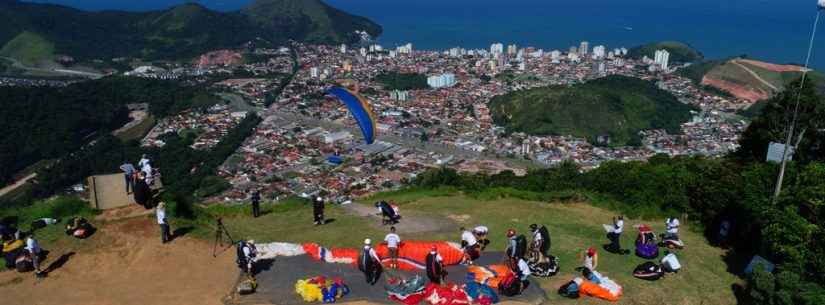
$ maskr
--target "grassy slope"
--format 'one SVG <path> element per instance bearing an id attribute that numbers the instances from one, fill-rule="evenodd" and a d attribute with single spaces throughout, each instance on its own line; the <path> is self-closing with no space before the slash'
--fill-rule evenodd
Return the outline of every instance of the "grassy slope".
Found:
<path id="1" fill-rule="evenodd" d="M 640 130 L 654 128 L 665 128 L 672 133 L 679 133 L 679 124 L 689 119 L 690 107 L 679 102 L 671 95 L 658 89 L 651 83 L 631 78 L 614 76 L 571 87 L 555 86 L 518 91 L 493 98 L 490 104 L 494 120 L 510 130 L 542 135 L 575 135 L 592 139 L 601 134 L 610 134 L 613 145 L 624 145 Z"/>
<path id="2" fill-rule="evenodd" d="M 577 253 L 587 247 L 600 245 L 607 242 L 600 224 L 609 222 L 613 213 L 587 204 L 551 204 L 513 199 L 479 200 L 457 195 L 447 189 L 442 190 L 410 191 L 380 195 L 373 199 L 383 198 L 397 200 L 404 214 L 428 215 L 445 219 L 463 219 L 461 223 L 455 221 L 443 231 L 401 236 L 408 239 L 443 240 L 457 240 L 459 225 L 473 226 L 480 223 L 489 226 L 492 233 L 491 246 L 494 251 L 503 251 L 504 243 L 503 233 L 509 226 L 523 231 L 531 223 L 547 224 L 552 236 L 552 254 L 559 256 L 562 272 L 555 277 L 540 280 L 542 286 L 553 304 L 601 304 L 605 302 L 586 297 L 579 301 L 564 299 L 555 294 L 557 288 L 577 274 L 573 270 L 579 263 Z M 721 257 L 724 252 L 708 245 L 702 235 L 691 231 L 687 224 L 681 233 L 688 247 L 678 253 L 684 267 L 683 271 L 656 282 L 641 281 L 632 277 L 632 268 L 645 261 L 632 255 L 624 257 L 601 252 L 599 270 L 625 287 L 621 304 L 661 304 L 666 298 L 668 304 L 734 304 L 735 300 L 730 286 L 738 281 L 736 277 L 726 272 L 726 266 Z M 278 207 L 279 211 L 272 212 L 258 219 L 249 219 L 247 211 L 224 220 L 235 238 L 252 238 L 258 241 L 316 242 L 333 247 L 356 247 L 365 238 L 382 239 L 385 232 L 375 227 L 375 220 L 353 217 L 338 207 L 330 207 L 327 212 L 328 218 L 336 218 L 334 223 L 314 228 L 311 223 L 311 208 L 308 204 L 290 203 Z M 632 227 L 638 220 L 630 219 L 626 221 L 628 229 L 622 240 L 625 247 L 630 247 L 635 237 Z M 663 219 L 646 221 L 660 233 L 663 229 Z M 201 236 L 212 237 L 204 231 Z"/>
<path id="3" fill-rule="evenodd" d="M 18 60 L 27 65 L 31 66 L 53 58 L 54 54 L 54 45 L 36 33 L 26 31 L 21 33 L 13 39 L 7 42 L 0 50 L 0 56 L 10 57 Z"/>

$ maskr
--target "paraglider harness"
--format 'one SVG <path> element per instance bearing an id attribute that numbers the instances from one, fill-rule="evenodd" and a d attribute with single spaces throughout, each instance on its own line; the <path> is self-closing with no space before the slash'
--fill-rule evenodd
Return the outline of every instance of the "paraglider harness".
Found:
<path id="1" fill-rule="evenodd" d="M 253 265 L 256 259 L 257 255 L 257 250 L 254 244 L 241 240 L 236 245 L 236 262 L 239 268 L 243 270 L 249 276 L 254 275 Z M 247 248 L 249 251 L 249 255 L 244 253 L 244 248 Z"/>
<path id="2" fill-rule="evenodd" d="M 85 218 L 81 217 L 73 217 L 67 222 L 65 231 L 66 235 L 74 236 L 75 237 L 81 239 L 88 237 L 92 232 L 94 228 Z"/>
<path id="3" fill-rule="evenodd" d="M 382 225 L 388 225 L 397 224 L 401 218 L 401 217 L 391 205 L 383 200 L 376 203 L 376 207 L 380 208 L 382 219 Z"/>

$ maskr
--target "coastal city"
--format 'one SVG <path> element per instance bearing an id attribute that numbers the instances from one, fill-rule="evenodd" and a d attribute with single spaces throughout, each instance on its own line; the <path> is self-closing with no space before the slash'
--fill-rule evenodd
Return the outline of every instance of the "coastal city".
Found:
<path id="1" fill-rule="evenodd" d="M 604 46 L 584 42 L 563 52 L 495 43 L 488 50 L 455 48 L 442 51 L 415 50 L 411 43 L 388 49 L 376 43 L 353 47 L 346 45 L 312 45 L 297 43 L 277 49 L 251 49 L 250 53 L 261 60 L 244 62 L 236 51 L 221 50 L 204 55 L 193 66 L 161 67 L 145 66 L 125 73 L 139 77 L 184 79 L 200 83 L 207 82 L 224 97 L 239 99 L 201 111 L 192 111 L 162 119 L 142 141 L 145 146 L 164 145 L 158 136 L 171 131 L 198 133 L 193 148 L 207 148 L 215 144 L 250 111 L 258 112 L 264 121 L 238 151 L 225 162 L 218 173 L 232 184 L 232 189 L 212 199 L 216 201 L 237 201 L 246 199 L 252 190 L 261 190 L 270 199 L 291 195 L 313 196 L 321 193 L 340 202 L 401 186 L 429 168 L 450 167 L 461 172 L 493 174 L 508 171 L 521 176 L 532 168 L 553 166 L 568 160 L 577 163 L 584 170 L 592 169 L 609 160 L 644 160 L 656 154 L 720 156 L 736 148 L 738 136 L 748 125 L 734 113 L 750 105 L 753 101 L 719 96 L 674 73 L 683 64 L 671 63 L 667 50 L 657 50 L 652 58 L 630 59 L 625 48 L 608 49 Z M 622 75 L 651 81 L 686 104 L 695 106 L 691 120 L 681 125 L 681 134 L 669 134 L 664 130 L 645 130 L 640 132 L 641 146 L 610 146 L 608 136 L 598 138 L 599 144 L 573 135 L 530 135 L 518 132 L 508 133 L 503 127 L 494 125 L 488 104 L 492 97 L 515 91 L 551 85 L 573 85 L 609 75 Z M 356 89 L 367 98 L 376 116 L 378 137 L 375 143 L 367 145 L 345 105 L 325 91 L 338 84 Z M 406 90 L 390 89 L 375 78 L 388 73 L 427 75 L 427 87 Z"/>

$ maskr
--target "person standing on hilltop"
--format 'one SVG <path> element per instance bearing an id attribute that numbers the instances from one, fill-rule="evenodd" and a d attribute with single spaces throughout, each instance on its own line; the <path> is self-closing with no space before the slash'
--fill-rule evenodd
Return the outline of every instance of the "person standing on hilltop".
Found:
<path id="1" fill-rule="evenodd" d="M 150 186 L 145 182 L 144 177 L 142 172 L 137 172 L 136 177 L 133 188 L 133 195 L 134 201 L 138 204 L 142 206 L 147 210 L 151 208 L 150 204 L 151 196 L 152 198 Z"/>
<path id="2" fill-rule="evenodd" d="M 324 219 L 324 202 L 323 200 L 319 195 L 313 203 L 313 208 L 314 224 L 316 225 L 320 225 L 324 224 L 325 220 Z"/>
<path id="3" fill-rule="evenodd" d="M 393 225 L 390 229 L 390 232 L 386 235 L 384 240 L 387 244 L 390 260 L 391 258 L 390 264 L 390 268 L 394 269 L 398 268 L 398 260 L 399 248 L 401 241 L 400 235 L 396 234 L 396 229 Z"/>
<path id="4" fill-rule="evenodd" d="M 125 184 L 126 193 L 131 194 L 134 188 L 134 183 L 136 168 L 130 163 L 123 163 L 119 168 L 124 172 Z"/>
<path id="5" fill-rule="evenodd" d="M 156 208 L 156 218 L 161 230 L 161 239 L 163 244 L 167 243 L 167 242 L 171 241 L 170 228 L 166 214 L 166 207 L 165 202 L 160 202 Z"/>
<path id="6" fill-rule="evenodd" d="M 254 190 L 251 196 L 252 213 L 254 218 L 255 217 L 256 218 L 260 216 L 260 201 L 261 199 L 259 190 Z"/>

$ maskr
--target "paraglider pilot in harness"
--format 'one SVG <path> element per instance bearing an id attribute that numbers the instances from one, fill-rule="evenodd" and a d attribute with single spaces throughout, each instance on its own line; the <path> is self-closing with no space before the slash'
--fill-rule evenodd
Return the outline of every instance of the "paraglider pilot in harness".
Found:
<path id="1" fill-rule="evenodd" d="M 462 232 L 461 237 L 461 245 L 464 251 L 464 259 L 463 263 L 472 264 L 474 260 L 478 259 L 480 256 L 480 246 L 476 237 L 473 233 L 467 230 L 463 227 L 461 227 L 460 230 Z"/>
<path id="2" fill-rule="evenodd" d="M 430 251 L 426 257 L 426 272 L 427 276 L 432 283 L 439 285 L 443 282 L 447 274 L 446 270 L 443 264 L 443 258 L 438 254 L 436 246 L 432 246 Z"/>
<path id="3" fill-rule="evenodd" d="M 549 257 L 549 251 L 551 242 L 549 232 L 545 225 L 540 227 L 536 224 L 531 224 L 529 227 L 532 234 L 532 242 L 530 246 L 531 252 L 535 254 L 540 254 L 540 256 L 537 256 L 537 260 L 540 260 L 544 258 Z"/>
<path id="4" fill-rule="evenodd" d="M 359 256 L 358 263 L 359 270 L 365 274 L 366 282 L 371 285 L 375 285 L 379 278 L 382 271 L 381 262 L 375 251 L 371 246 L 371 239 L 365 239 L 364 246 L 361 255 Z"/>
<path id="5" fill-rule="evenodd" d="M 240 269 L 250 277 L 254 275 L 254 263 L 256 262 L 257 254 L 257 250 L 255 246 L 255 242 L 251 240 L 246 241 L 240 240 L 236 246 L 237 254 L 236 252 L 237 257 L 236 261 Z"/>
<path id="6" fill-rule="evenodd" d="M 313 208 L 314 224 L 317 225 L 321 225 L 325 224 L 324 213 L 324 203 L 323 199 L 319 196 L 313 202 Z"/>
<path id="7" fill-rule="evenodd" d="M 382 216 L 382 225 L 393 225 L 398 223 L 401 217 L 391 205 L 385 201 L 381 200 L 381 201 L 375 203 L 375 206 L 378 210 L 378 215 Z"/>

